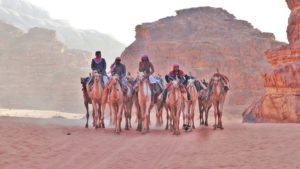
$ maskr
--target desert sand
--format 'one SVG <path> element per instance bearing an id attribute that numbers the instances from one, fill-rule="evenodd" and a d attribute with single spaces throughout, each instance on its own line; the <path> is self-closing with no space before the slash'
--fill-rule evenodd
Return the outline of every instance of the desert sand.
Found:
<path id="1" fill-rule="evenodd" d="M 300 134 L 300 126 L 297 124 L 243 124 L 238 121 L 225 120 L 224 125 L 225 129 L 216 131 L 212 130 L 211 121 L 209 127 L 199 127 L 191 132 L 181 131 L 181 135 L 176 136 L 171 133 L 160 128 L 153 129 L 148 133 L 143 135 L 133 129 L 129 131 L 122 130 L 122 134 L 115 134 L 112 128 L 103 129 L 83 128 L 84 124 L 84 119 L 71 120 L 62 118 L 43 119 L 0 117 L 0 168 L 3 169 L 142 169 L 179 169 L 183 168 L 190 169 L 231 169 L 241 168 L 245 169 L 272 168 L 289 169 L 296 168 L 300 168 L 300 146 L 299 142 Z"/>

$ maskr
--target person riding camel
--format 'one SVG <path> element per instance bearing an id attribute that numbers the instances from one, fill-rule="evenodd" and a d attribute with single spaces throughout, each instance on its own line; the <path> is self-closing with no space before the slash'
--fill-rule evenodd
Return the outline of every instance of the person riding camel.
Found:
<path id="1" fill-rule="evenodd" d="M 220 79 L 223 81 L 224 85 L 224 90 L 227 92 L 229 89 L 229 85 L 228 87 L 229 81 L 229 80 L 227 76 L 219 72 L 219 71 L 218 67 L 215 74 L 214 72 L 213 78 L 216 77 L 222 78 Z M 209 85 L 211 88 L 212 84 L 212 80 L 210 80 Z"/>
<path id="2" fill-rule="evenodd" d="M 174 63 L 173 68 L 165 77 L 167 83 L 168 83 L 176 79 L 180 80 L 179 81 L 180 86 L 184 81 L 184 73 L 180 68 L 179 70 L 179 66 L 178 64 L 175 64 Z"/>
<path id="3" fill-rule="evenodd" d="M 180 69 L 178 64 L 175 64 L 174 63 L 173 68 L 165 77 L 165 79 L 167 83 L 167 85 L 163 92 L 163 101 L 167 100 L 166 99 L 168 90 L 171 85 L 171 83 L 170 82 L 177 79 L 179 80 L 179 85 L 182 86 L 185 80 L 184 75 L 185 75 L 183 71 Z"/>
<path id="4" fill-rule="evenodd" d="M 148 55 L 144 55 L 141 57 L 141 61 L 139 63 L 139 72 L 144 72 L 147 79 L 149 80 L 150 88 L 153 94 L 152 97 L 155 97 L 154 96 L 156 91 L 154 91 L 154 87 L 156 83 L 158 84 L 161 89 L 162 90 L 163 90 L 163 86 L 159 83 L 159 81 L 153 76 L 154 70 L 155 72 L 153 64 L 150 61 Z M 151 98 L 153 99 L 155 98 L 153 98 Z"/>
<path id="5" fill-rule="evenodd" d="M 96 51 L 95 54 L 95 58 L 92 59 L 91 66 L 92 71 L 96 71 L 100 74 L 102 75 L 102 79 L 101 80 L 103 85 L 107 83 L 108 81 L 108 77 L 106 73 L 106 62 L 104 58 L 102 58 L 101 53 L 101 51 Z M 94 80 L 93 79 L 91 76 L 88 81 L 88 84 L 92 84 L 90 83 Z"/>
<path id="6" fill-rule="evenodd" d="M 120 84 L 122 88 L 126 85 L 126 67 L 125 65 L 121 63 L 121 59 L 120 57 L 116 57 L 115 62 L 110 66 L 111 70 L 110 71 L 112 76 L 117 75 L 119 76 L 120 80 Z"/>
<path id="7" fill-rule="evenodd" d="M 141 58 L 141 61 L 139 63 L 139 72 L 144 72 L 147 77 L 149 77 L 149 80 L 150 82 L 151 80 L 150 76 L 151 77 L 153 77 L 152 75 L 154 72 L 154 68 L 153 64 L 149 61 L 149 57 L 147 55 L 143 55 Z"/>
<path id="8" fill-rule="evenodd" d="M 216 77 L 221 79 L 224 85 L 224 90 L 226 93 L 229 89 L 228 85 L 229 81 L 228 77 L 221 73 L 220 74 L 218 67 L 216 71 L 218 72 L 214 73 L 214 74 L 210 81 L 209 80 L 208 90 L 209 88 L 208 93 L 208 95 L 209 99 L 212 93 L 213 78 Z"/>

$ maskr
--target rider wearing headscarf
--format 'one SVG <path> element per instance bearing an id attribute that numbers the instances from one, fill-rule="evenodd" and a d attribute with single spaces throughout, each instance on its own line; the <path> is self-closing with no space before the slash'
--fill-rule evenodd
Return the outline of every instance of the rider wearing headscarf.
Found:
<path id="1" fill-rule="evenodd" d="M 126 81 L 126 67 L 125 65 L 121 63 L 121 59 L 120 57 L 116 57 L 115 62 L 111 65 L 110 69 L 111 67 L 111 72 L 112 76 L 117 75 L 120 77 L 120 83 L 123 87 L 125 85 Z"/>
<path id="2" fill-rule="evenodd" d="M 182 84 L 184 80 L 184 72 L 180 69 L 179 64 L 175 64 L 174 63 L 173 68 L 165 77 L 167 83 L 168 83 L 176 79 L 180 80 L 179 81 L 179 84 Z"/>
<path id="3" fill-rule="evenodd" d="M 153 74 L 154 72 L 154 68 L 153 64 L 149 61 L 149 59 L 148 55 L 144 55 L 141 57 L 141 61 L 139 63 L 139 72 L 143 72 L 147 75 L 145 76 L 149 76 Z"/>

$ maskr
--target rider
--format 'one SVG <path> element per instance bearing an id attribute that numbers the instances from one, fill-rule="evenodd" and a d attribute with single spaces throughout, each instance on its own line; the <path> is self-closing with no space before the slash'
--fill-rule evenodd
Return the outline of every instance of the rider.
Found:
<path id="1" fill-rule="evenodd" d="M 167 96 L 168 88 L 169 88 L 171 84 L 170 82 L 177 79 L 179 80 L 179 84 L 181 87 L 184 81 L 184 72 L 180 69 L 179 64 L 175 64 L 174 63 L 173 68 L 165 77 L 166 83 L 167 81 L 167 86 L 165 90 L 164 88 L 163 95 L 163 101 L 165 101 Z"/>
<path id="2" fill-rule="evenodd" d="M 149 57 L 147 55 L 143 55 L 141 58 L 141 61 L 139 63 L 139 72 L 144 72 L 147 77 L 149 77 L 150 82 L 153 77 L 152 75 L 154 72 L 154 68 L 153 64 L 149 61 Z"/>
<path id="3" fill-rule="evenodd" d="M 106 72 L 106 62 L 104 58 L 102 58 L 101 53 L 101 51 L 96 51 L 95 54 L 95 58 L 92 59 L 91 66 L 92 71 L 96 71 L 101 74 L 103 78 L 102 79 L 102 83 L 105 84 L 108 82 L 108 78 Z M 94 80 L 92 79 L 94 78 L 90 77 L 88 83 L 89 84 Z"/>
<path id="4" fill-rule="evenodd" d="M 156 95 L 158 91 L 155 91 L 154 88 L 155 84 L 157 83 L 161 89 L 162 91 L 163 89 L 162 83 L 161 85 L 159 82 L 160 81 L 156 79 L 153 75 L 154 71 L 154 67 L 152 63 L 149 60 L 149 59 L 148 55 L 144 55 L 141 57 L 141 61 L 139 63 L 139 72 L 144 72 L 149 81 L 150 85 L 150 89 L 151 89 L 153 95 L 152 96 L 153 100 L 154 98 L 154 103 L 155 101 L 154 95 Z"/>
<path id="5" fill-rule="evenodd" d="M 217 71 L 218 72 L 214 73 L 213 78 L 216 77 L 217 77 L 221 78 L 224 84 L 224 89 L 226 93 L 229 89 L 228 85 L 229 81 L 228 77 L 225 75 L 219 72 L 219 70 L 217 67 Z M 212 85 L 212 81 L 211 79 L 209 84 L 210 90 Z"/>
<path id="6" fill-rule="evenodd" d="M 111 72 L 112 76 L 114 75 L 118 75 L 120 77 L 120 81 L 121 87 L 122 87 L 126 85 L 126 67 L 125 65 L 121 63 L 121 59 L 120 57 L 116 57 L 115 62 L 111 65 L 110 69 L 111 67 Z"/>
<path id="7" fill-rule="evenodd" d="M 165 77 L 167 83 L 168 83 L 176 79 L 179 79 L 179 84 L 181 85 L 184 81 L 184 73 L 180 68 L 179 70 L 179 66 L 178 64 L 174 64 L 173 67 L 173 68 Z"/>

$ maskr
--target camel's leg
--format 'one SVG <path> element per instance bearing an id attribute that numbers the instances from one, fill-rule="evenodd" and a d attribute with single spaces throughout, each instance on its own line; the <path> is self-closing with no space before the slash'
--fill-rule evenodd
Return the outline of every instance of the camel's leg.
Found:
<path id="1" fill-rule="evenodd" d="M 176 109 L 174 116 L 174 125 L 175 123 L 174 129 L 175 127 L 174 131 L 176 135 L 179 135 L 180 133 L 179 124 L 180 116 L 180 112 L 181 110 L 180 109 Z"/>
<path id="2" fill-rule="evenodd" d="M 217 120 L 218 112 L 218 108 L 217 103 L 213 103 L 214 109 L 214 120 L 215 118 L 214 130 L 216 130 L 217 126 Z"/>
<path id="3" fill-rule="evenodd" d="M 167 121 L 165 129 L 166 130 L 170 129 L 169 128 L 169 117 L 170 119 L 169 114 L 169 109 L 167 106 L 166 111 L 166 121 Z"/>
<path id="4" fill-rule="evenodd" d="M 141 111 L 138 101 L 134 101 L 136 102 L 134 103 L 136 108 L 136 118 L 138 121 L 137 129 L 135 130 L 140 131 L 142 130 L 141 115 Z"/>
<path id="5" fill-rule="evenodd" d="M 93 122 L 96 129 L 99 127 L 97 122 L 98 122 L 97 118 L 98 120 L 98 111 L 97 106 L 95 102 L 96 101 L 92 101 L 92 103 L 94 114 L 93 121 L 95 122 Z"/>
<path id="6" fill-rule="evenodd" d="M 151 112 L 152 108 L 153 110 L 154 104 L 155 103 L 151 102 L 149 108 L 148 107 L 147 118 L 147 131 L 149 131 L 149 127 L 151 124 L 150 116 Z"/>
<path id="7" fill-rule="evenodd" d="M 191 117 L 190 115 L 192 126 L 190 126 L 194 128 L 192 129 L 195 129 L 194 121 L 194 117 L 195 105 L 196 107 L 195 102 L 193 102 L 192 104 L 191 113 Z"/>
<path id="8" fill-rule="evenodd" d="M 121 126 L 122 118 L 123 106 L 121 102 L 118 109 L 118 132 L 121 132 Z"/>
<path id="9" fill-rule="evenodd" d="M 223 125 L 222 124 L 222 120 L 223 108 L 224 102 L 223 99 L 220 103 L 219 116 L 219 127 L 220 129 L 224 129 Z"/>
<path id="10" fill-rule="evenodd" d="M 200 100 L 199 98 L 198 100 L 198 104 L 199 114 L 200 118 L 199 116 L 200 122 L 200 126 L 203 125 L 204 125 L 204 121 L 203 114 L 204 110 L 205 110 L 203 105 Z"/>
<path id="11" fill-rule="evenodd" d="M 100 124 L 99 127 L 102 128 L 103 126 L 103 122 L 102 124 L 103 120 L 102 122 L 102 116 L 101 107 L 99 103 L 97 104 L 98 108 L 98 116 L 99 114 L 98 119 L 98 123 Z"/>
<path id="12" fill-rule="evenodd" d="M 85 128 L 88 128 L 89 115 L 89 111 L 88 102 L 84 102 L 86 110 L 86 123 Z"/>
<path id="13" fill-rule="evenodd" d="M 104 126 L 104 119 L 105 113 L 107 102 L 106 100 L 102 100 L 101 105 L 102 118 L 103 124 Z M 111 118 L 111 117 L 110 116 L 110 118 Z"/>
<path id="14" fill-rule="evenodd" d="M 163 118 L 162 115 L 164 106 L 159 107 L 161 108 L 158 107 L 160 105 L 157 105 L 158 118 L 159 124 L 159 126 L 162 126 L 163 122 Z"/>
<path id="15" fill-rule="evenodd" d="M 144 134 L 146 132 L 147 128 L 147 121 L 148 121 L 145 108 L 145 105 L 143 105 L 141 106 L 142 120 L 142 133 Z"/>
<path id="16" fill-rule="evenodd" d="M 158 107 L 158 103 L 156 106 L 156 126 L 160 126 L 160 111 Z"/>
<path id="17" fill-rule="evenodd" d="M 115 116 L 115 111 L 114 113 L 112 109 L 114 109 L 110 103 L 109 105 L 110 119 L 110 125 L 114 125 L 116 121 L 114 120 L 117 119 L 113 116 Z"/>
<path id="18" fill-rule="evenodd" d="M 128 123 L 129 119 L 128 114 L 128 110 L 127 103 L 124 103 L 124 108 L 123 112 L 124 110 L 125 122 L 125 130 L 129 130 L 129 124 Z"/>
<path id="19" fill-rule="evenodd" d="M 208 105 L 210 106 L 205 106 L 205 126 L 208 126 L 208 115 L 209 111 L 212 106 L 213 105 Z"/>
<path id="20" fill-rule="evenodd" d="M 132 112 L 132 108 L 133 104 L 131 101 L 128 112 L 129 128 L 132 128 L 131 122 Z"/>
<path id="21" fill-rule="evenodd" d="M 115 132 L 117 132 L 117 126 L 118 128 L 117 123 L 117 112 L 118 114 L 117 107 L 115 105 L 111 105 L 113 113 L 114 117 L 113 115 L 114 119 L 113 121 L 115 122 L 113 122 L 115 126 Z"/>

